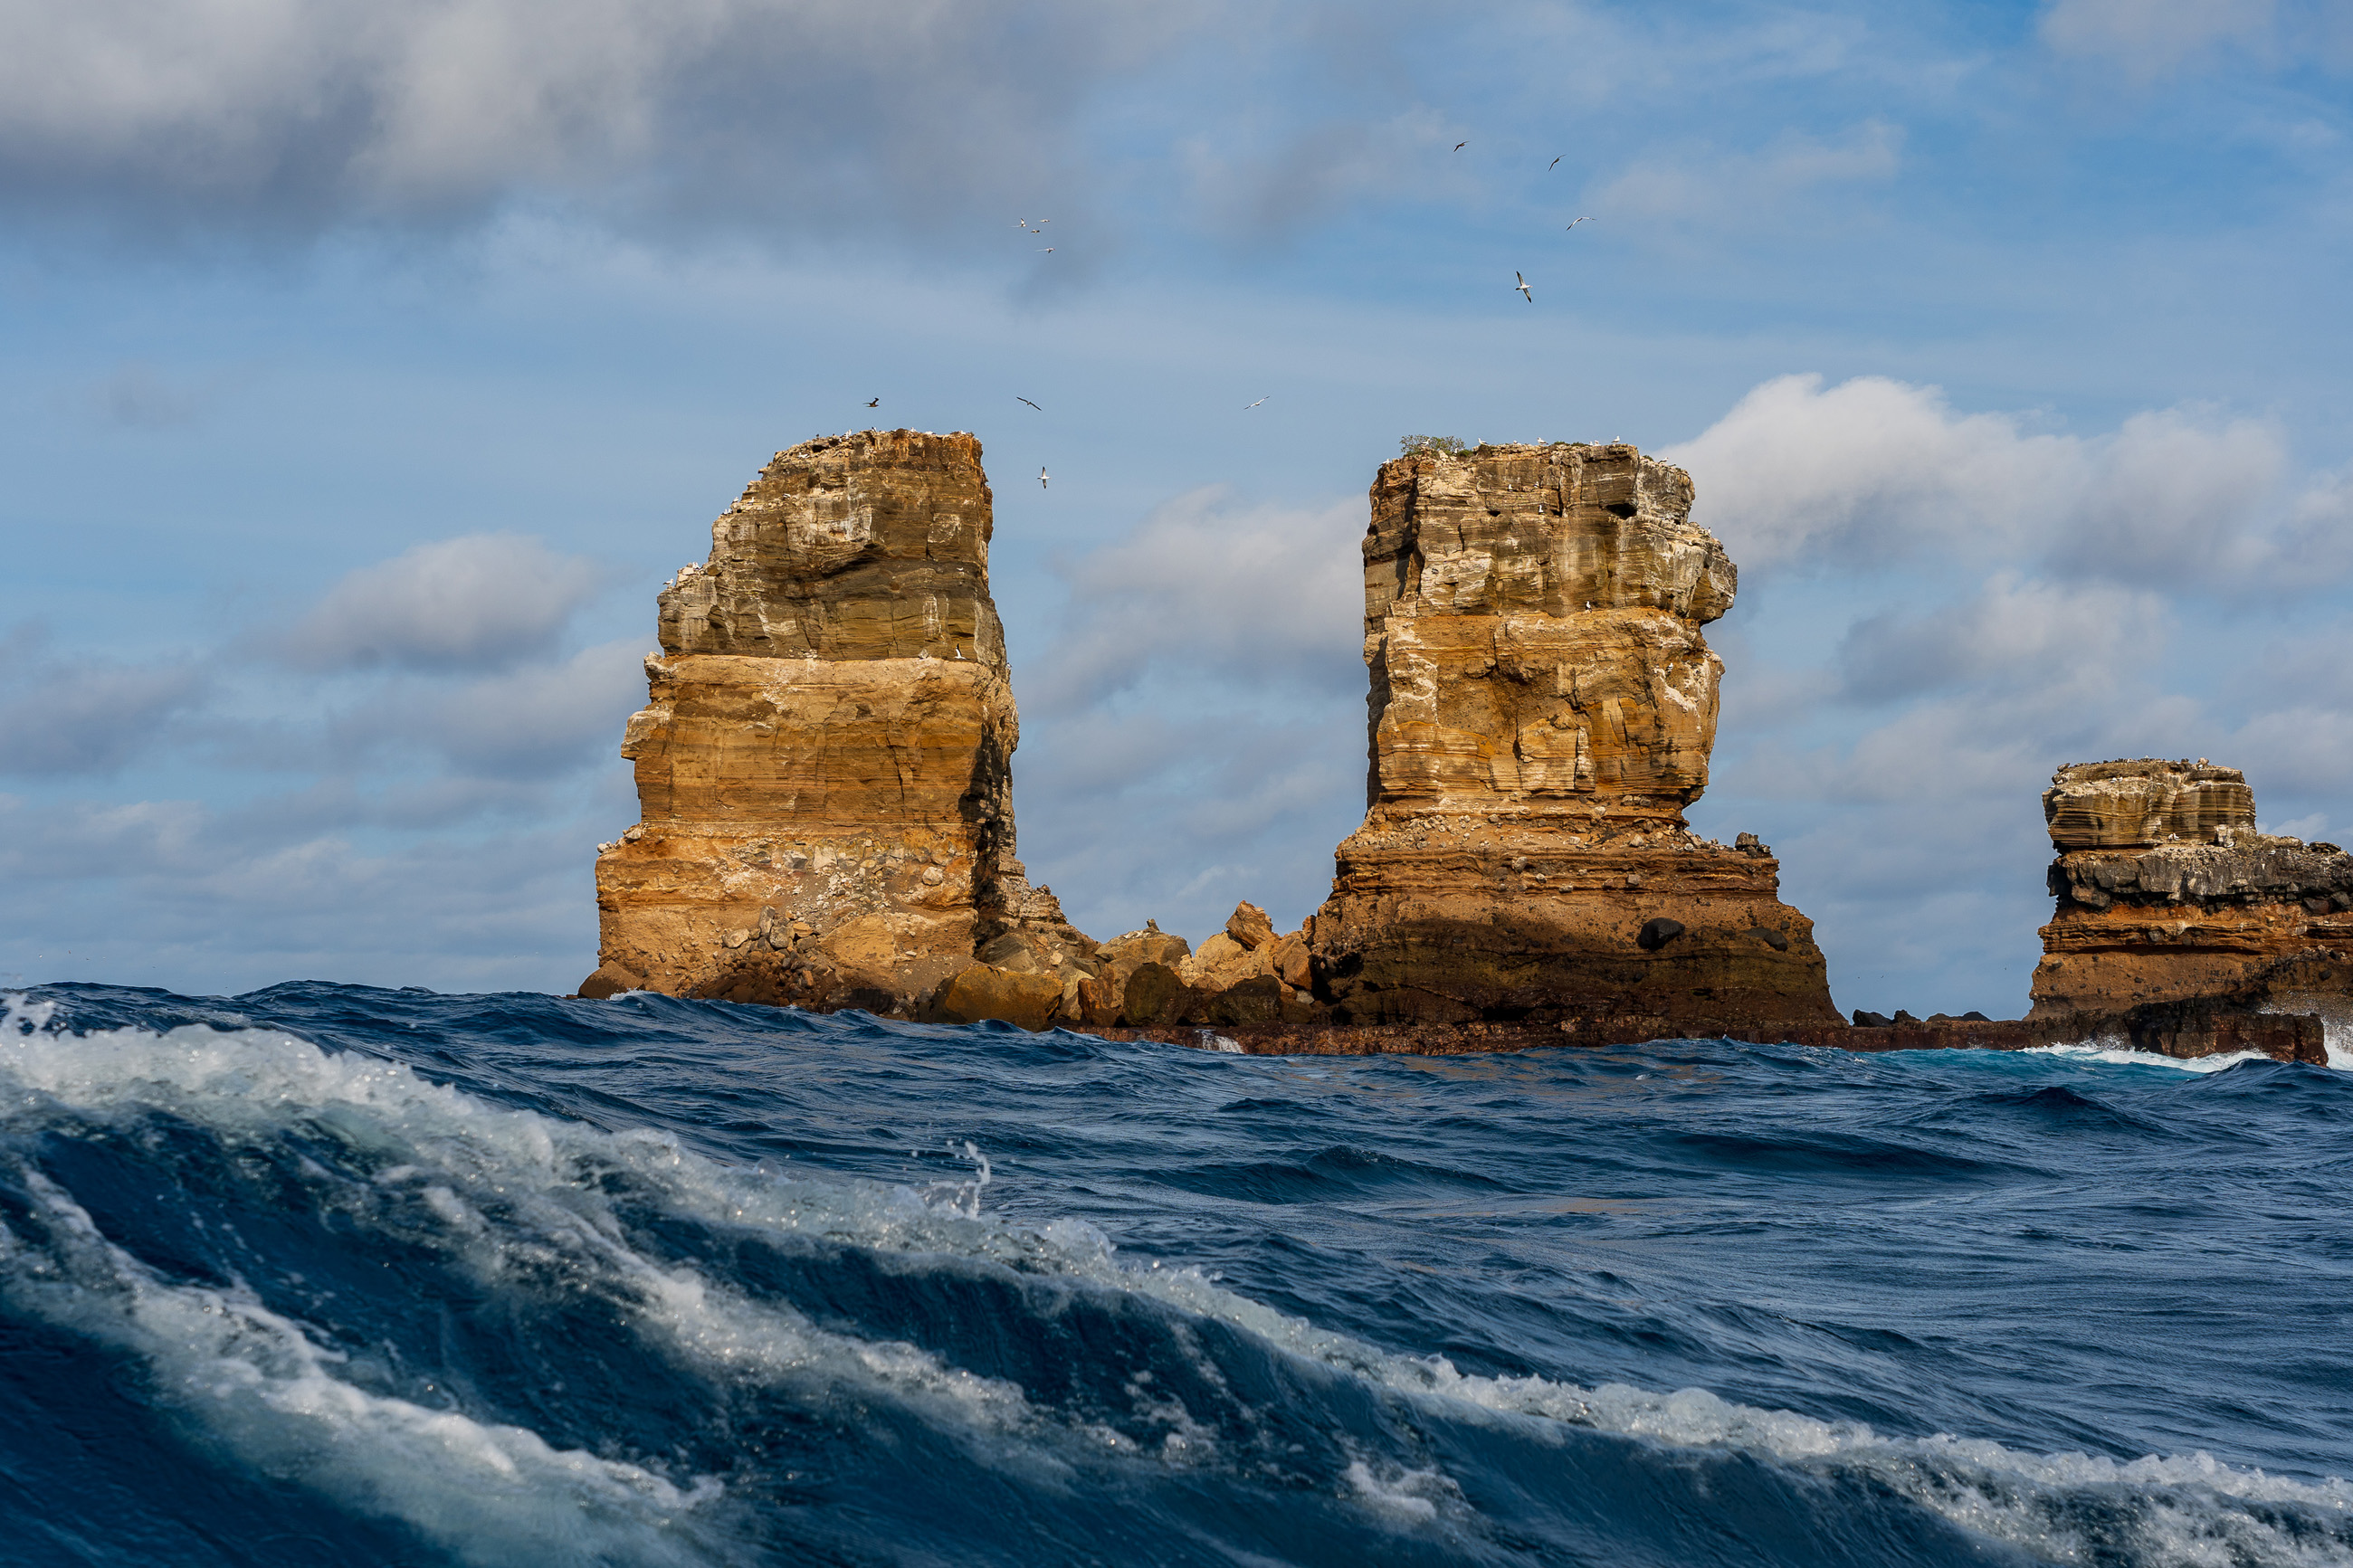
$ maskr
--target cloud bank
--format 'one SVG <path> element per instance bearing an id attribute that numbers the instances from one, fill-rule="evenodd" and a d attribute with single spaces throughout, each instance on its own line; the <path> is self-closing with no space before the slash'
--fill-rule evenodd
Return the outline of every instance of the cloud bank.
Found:
<path id="1" fill-rule="evenodd" d="M 438 0 L 390 6 L 357 0 L 200 0 L 164 6 L 105 0 L 68 6 L 4 0 L 0 22 L 0 199 L 36 208 L 301 234 L 343 223 L 468 222 L 512 201 L 577 200 L 629 218 L 824 233 L 852 218 L 915 232 L 1071 186 L 1088 161 L 1071 132 L 1099 87 L 1222 12 L 1198 0 L 1133 8 L 1071 0 L 922 0 L 883 6 L 849 0 Z"/>

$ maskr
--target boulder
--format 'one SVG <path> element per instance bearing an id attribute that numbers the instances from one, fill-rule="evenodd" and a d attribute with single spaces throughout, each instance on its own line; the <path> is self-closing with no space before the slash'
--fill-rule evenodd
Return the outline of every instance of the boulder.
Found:
<path id="1" fill-rule="evenodd" d="M 607 999 L 626 992 L 644 988 L 643 979 L 621 965 L 607 963 L 602 964 L 579 984 L 576 994 L 585 999 Z"/>
<path id="2" fill-rule="evenodd" d="M 976 963 L 942 982 L 923 1010 L 923 1021 L 953 1025 L 971 1024 L 987 1019 L 1000 1020 L 1034 1032 L 1052 1028 L 1063 998 L 1064 983 L 1054 975 L 1008 970 Z"/>
<path id="3" fill-rule="evenodd" d="M 1146 962 L 1136 966 L 1126 979 L 1118 1023 L 1134 1027 L 1180 1024 L 1196 1009 L 1197 996 L 1176 972 L 1163 963 Z"/>
<path id="4" fill-rule="evenodd" d="M 1208 1024 L 1229 1026 L 1280 1024 L 1286 1021 L 1286 987 L 1271 974 L 1246 979 L 1204 1001 L 1202 1012 Z"/>
<path id="5" fill-rule="evenodd" d="M 1224 926 L 1224 934 L 1245 951 L 1253 951 L 1275 940 L 1272 924 L 1265 910 L 1246 901 L 1239 903 Z"/>

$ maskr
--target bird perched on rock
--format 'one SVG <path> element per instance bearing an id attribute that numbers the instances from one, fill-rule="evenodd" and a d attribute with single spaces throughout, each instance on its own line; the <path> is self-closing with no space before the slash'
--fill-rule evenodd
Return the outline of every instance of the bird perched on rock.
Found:
<path id="1" fill-rule="evenodd" d="M 1522 274 L 1515 271 L 1515 288 L 1532 305 L 1533 301 L 1533 295 Z"/>

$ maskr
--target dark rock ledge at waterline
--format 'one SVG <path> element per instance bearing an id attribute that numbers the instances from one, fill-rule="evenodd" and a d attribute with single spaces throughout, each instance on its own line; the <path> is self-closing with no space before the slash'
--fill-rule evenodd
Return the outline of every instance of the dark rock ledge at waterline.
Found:
<path id="1" fill-rule="evenodd" d="M 1733 605 L 1737 572 L 1715 539 L 1690 521 L 1691 476 L 1620 443 L 1422 447 L 1380 468 L 1364 549 L 1369 703 L 1367 816 L 1336 851 L 1332 897 L 1290 934 L 1247 901 L 1199 950 L 1153 925 L 1103 943 L 1076 930 L 1016 858 L 1010 766 L 1020 731 L 986 567 L 993 509 L 976 437 L 902 430 L 820 438 L 779 454 L 713 527 L 712 552 L 660 595 L 661 651 L 647 658 L 650 701 L 628 726 L 643 819 L 597 853 L 600 962 L 580 995 L 634 990 L 955 1024 L 989 1020 L 1269 1054 L 1466 1053 L 1699 1037 L 1876 1049 L 2018 1048 L 2093 1040 L 2181 1058 L 2253 1049 L 2285 1060 L 2326 1061 L 2319 1017 L 2353 1009 L 2353 856 L 2253 835 L 2252 797 L 2237 773 L 2203 763 L 2114 763 L 2063 770 L 2044 805 L 2060 856 L 2050 882 L 2060 901 L 2027 1020 L 1841 1018 L 1809 919 L 1779 899 L 1777 860 L 1751 834 L 1727 847 L 1692 833 L 1683 813 L 1705 788 L 1723 666 L 1701 631 Z"/>

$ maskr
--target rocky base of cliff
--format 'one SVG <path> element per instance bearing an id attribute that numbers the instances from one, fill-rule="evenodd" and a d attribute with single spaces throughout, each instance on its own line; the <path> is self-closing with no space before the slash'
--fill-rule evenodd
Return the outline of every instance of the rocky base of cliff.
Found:
<path id="1" fill-rule="evenodd" d="M 1371 825 L 1340 846 L 1334 897 L 1309 922 L 1315 994 L 1335 1024 L 1554 1022 L 1615 1016 L 1746 1026 L 1838 1024 L 1810 921 L 1778 899 L 1777 861 L 1754 840 L 1734 849 L 1697 837 L 1672 821 L 1599 826 L 1587 833 L 1547 821 L 1533 826 L 1507 819 L 1436 817 Z"/>
<path id="2" fill-rule="evenodd" d="M 2033 1015 L 2117 1011 L 2147 1004 L 2203 997 L 2246 1005 L 2281 993 L 2353 996 L 2353 856 L 2337 847 L 2225 826 L 2214 830 L 2214 842 L 2066 851 L 2051 866 L 2050 887 L 2059 902 L 2052 921 L 2041 931 L 2045 951 L 2032 979 Z"/>
<path id="3" fill-rule="evenodd" d="M 2017 1050 L 2087 1044 L 2179 1058 L 2255 1052 L 2281 1060 L 2327 1066 L 2323 1023 L 2316 1016 L 2254 1013 L 2211 1005 L 2190 1005 L 2137 1009 L 2130 1013 L 2003 1021 L 1921 1020 L 1881 1027 L 1822 1025 L 1761 1028 L 1734 1024 L 1720 1027 L 1630 1016 L 1571 1018 L 1543 1025 L 1522 1023 L 1410 1024 L 1350 1026 L 1247 1023 L 1239 1025 L 1097 1028 L 1092 1033 L 1114 1039 L 1147 1039 L 1223 1052 L 1255 1055 L 1464 1055 L 1569 1047 L 1624 1047 L 1676 1037 L 1790 1044 L 1867 1052 L 1926 1049 Z"/>

